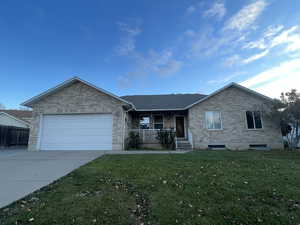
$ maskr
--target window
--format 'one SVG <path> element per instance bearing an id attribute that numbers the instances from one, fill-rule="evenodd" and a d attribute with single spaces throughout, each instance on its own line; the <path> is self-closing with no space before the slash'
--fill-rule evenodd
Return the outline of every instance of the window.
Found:
<path id="1" fill-rule="evenodd" d="M 140 119 L 140 124 L 139 122 L 140 128 L 141 129 L 149 129 L 150 127 L 150 117 L 148 116 L 142 116 Z"/>
<path id="2" fill-rule="evenodd" d="M 159 115 L 155 115 L 157 116 L 154 116 L 154 129 L 163 129 L 163 116 Z"/>
<path id="3" fill-rule="evenodd" d="M 217 111 L 209 111 L 205 113 L 206 124 L 206 128 L 209 129 L 222 129 L 221 117 L 221 113 Z"/>
<path id="4" fill-rule="evenodd" d="M 261 129 L 262 127 L 261 112 L 259 111 L 247 111 L 246 113 L 247 125 L 248 129 Z"/>

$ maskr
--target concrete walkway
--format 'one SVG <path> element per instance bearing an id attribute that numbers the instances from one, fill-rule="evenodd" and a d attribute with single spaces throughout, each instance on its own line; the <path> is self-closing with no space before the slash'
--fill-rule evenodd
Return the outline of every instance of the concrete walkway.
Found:
<path id="1" fill-rule="evenodd" d="M 115 154 L 119 155 L 117 154 L 123 155 L 130 154 L 128 155 L 133 154 L 183 154 L 191 151 L 164 151 L 152 150 L 154 151 L 146 150 L 131 150 L 129 151 L 105 151 L 105 154 L 110 154 L 110 155 L 114 154 L 115 156 Z"/>

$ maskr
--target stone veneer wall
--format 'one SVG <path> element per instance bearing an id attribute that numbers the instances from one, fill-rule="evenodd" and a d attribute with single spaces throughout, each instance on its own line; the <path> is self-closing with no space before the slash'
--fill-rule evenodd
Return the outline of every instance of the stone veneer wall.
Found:
<path id="1" fill-rule="evenodd" d="M 227 148 L 235 150 L 236 149 L 249 149 L 249 144 L 265 144 L 274 149 L 279 148 L 283 148 L 283 143 L 280 128 L 263 116 L 262 120 L 264 129 L 252 130 L 247 129 L 246 117 L 245 114 L 247 110 L 256 110 L 266 103 L 263 99 L 234 87 L 231 87 L 214 96 L 209 99 L 190 108 L 188 117 L 189 121 L 189 128 L 193 135 L 193 140 L 194 148 L 202 149 L 206 149 L 209 144 L 225 144 Z M 207 130 L 205 124 L 205 111 L 221 111 L 223 130 Z"/>
<path id="2" fill-rule="evenodd" d="M 112 146 L 113 150 L 122 150 L 123 144 L 124 121 L 123 116 L 123 110 L 122 105 L 127 104 L 120 101 L 85 84 L 80 82 L 76 82 L 69 86 L 40 100 L 33 105 L 33 115 L 31 123 L 32 127 L 29 140 L 29 151 L 36 151 L 40 150 L 38 144 L 39 125 L 40 121 L 40 115 L 45 114 L 63 114 L 86 113 L 110 113 L 113 115 Z"/>

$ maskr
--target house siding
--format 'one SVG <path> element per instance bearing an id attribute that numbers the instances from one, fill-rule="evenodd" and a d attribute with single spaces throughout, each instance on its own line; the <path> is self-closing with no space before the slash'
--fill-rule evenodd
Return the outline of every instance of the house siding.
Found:
<path id="1" fill-rule="evenodd" d="M 32 105 L 33 111 L 33 116 L 31 121 L 32 127 L 30 131 L 29 146 L 29 151 L 36 151 L 40 150 L 38 141 L 40 122 L 43 114 L 76 114 L 95 113 L 112 114 L 113 118 L 112 143 L 112 150 L 123 150 L 124 114 L 123 107 L 124 103 L 81 82 L 76 82 L 65 88 L 44 98 Z"/>
<path id="2" fill-rule="evenodd" d="M 234 87 L 231 87 L 204 101 L 199 103 L 190 108 L 188 113 L 189 125 L 189 130 L 193 136 L 193 142 L 194 148 L 201 149 L 206 149 L 210 145 L 218 144 L 226 145 L 227 148 L 234 150 L 249 149 L 249 144 L 267 144 L 271 149 L 283 148 L 283 143 L 280 128 L 271 121 L 266 118 L 266 116 L 263 116 L 263 129 L 253 130 L 247 129 L 247 126 L 245 112 L 248 110 L 257 110 L 261 109 L 262 105 L 266 105 L 266 101 L 263 99 Z M 207 130 L 205 124 L 205 111 L 220 111 L 222 119 L 222 130 Z"/>

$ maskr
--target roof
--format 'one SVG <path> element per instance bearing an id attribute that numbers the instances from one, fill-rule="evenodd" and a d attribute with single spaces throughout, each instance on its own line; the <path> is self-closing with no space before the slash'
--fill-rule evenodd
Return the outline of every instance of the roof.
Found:
<path id="1" fill-rule="evenodd" d="M 32 111 L 30 110 L 0 110 L 0 112 L 3 112 L 17 118 L 22 119 L 27 118 L 31 118 L 32 116 Z"/>
<path id="2" fill-rule="evenodd" d="M 52 94 L 76 82 L 81 82 L 87 85 L 116 99 L 129 105 L 134 109 L 138 111 L 155 111 L 178 110 L 186 110 L 195 105 L 206 100 L 223 91 L 231 87 L 234 87 L 249 93 L 265 100 L 269 101 L 273 101 L 273 99 L 240 85 L 236 83 L 231 83 L 216 91 L 209 95 L 197 94 L 175 94 L 153 95 L 131 95 L 119 97 L 105 90 L 95 86 L 77 77 L 74 77 L 70 79 L 26 101 L 21 105 L 27 106 L 31 106 L 36 102 L 47 96 Z M 24 111 L 22 110 L 14 110 L 17 111 Z"/>
<path id="3" fill-rule="evenodd" d="M 126 96 L 120 97 L 133 103 L 137 111 L 153 111 L 174 110 L 186 110 L 199 103 L 205 101 L 210 98 L 231 87 L 234 87 L 263 99 L 267 101 L 273 101 L 273 99 L 252 90 L 236 83 L 233 82 L 216 91 L 209 95 L 197 94 L 180 94 L 158 95 L 138 95 Z"/>
<path id="4" fill-rule="evenodd" d="M 198 94 L 167 94 L 165 95 L 136 95 L 122 96 L 121 98 L 132 103 L 135 107 L 137 111 L 144 111 L 148 110 L 149 111 L 170 110 L 182 110 L 186 108 L 188 106 L 206 97 L 208 95 Z"/>
<path id="5" fill-rule="evenodd" d="M 32 117 L 32 111 L 26 110 L 0 110 L 0 114 L 5 115 L 24 124 L 28 126 L 30 125 L 30 123 L 27 119 Z"/>
<path id="6" fill-rule="evenodd" d="M 36 102 L 47 96 L 48 96 L 76 82 L 80 82 L 83 83 L 88 86 L 95 89 L 100 92 L 104 93 L 120 101 L 133 106 L 131 103 L 109 92 L 90 83 L 81 79 L 78 77 L 74 77 L 52 88 L 47 90 L 36 96 L 31 98 L 28 100 L 22 103 L 21 105 L 30 107 Z"/>

